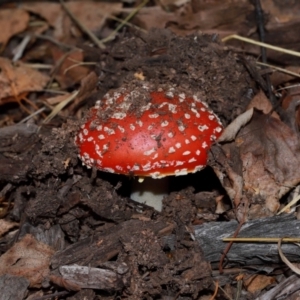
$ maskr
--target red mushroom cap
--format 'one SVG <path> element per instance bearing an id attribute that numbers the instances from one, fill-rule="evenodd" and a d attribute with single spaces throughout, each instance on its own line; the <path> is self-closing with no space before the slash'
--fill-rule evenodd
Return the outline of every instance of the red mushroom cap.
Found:
<path id="1" fill-rule="evenodd" d="M 81 128 L 75 140 L 79 148 L 79 156 L 83 163 L 89 167 L 96 167 L 97 169 L 113 173 L 127 174 L 143 177 L 148 176 L 159 178 L 171 175 L 184 175 L 191 172 L 193 173 L 204 168 L 207 162 L 207 152 L 212 144 L 220 135 L 223 129 L 218 117 L 208 108 L 207 104 L 200 101 L 196 96 L 188 97 L 183 93 L 176 93 L 174 87 L 165 92 L 161 89 L 152 92 L 149 85 L 145 84 L 141 87 L 137 87 L 131 91 L 126 88 L 121 88 L 105 95 L 103 100 L 96 102 L 96 106 L 91 109 L 86 123 Z"/>

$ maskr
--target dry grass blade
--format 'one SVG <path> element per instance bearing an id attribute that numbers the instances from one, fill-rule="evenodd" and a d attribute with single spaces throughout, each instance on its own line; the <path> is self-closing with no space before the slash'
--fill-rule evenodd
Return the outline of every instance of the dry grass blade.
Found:
<path id="1" fill-rule="evenodd" d="M 68 98 L 57 105 L 54 108 L 51 113 L 47 116 L 43 122 L 43 124 L 45 124 L 47 123 L 55 117 L 65 106 L 75 99 L 79 92 L 78 90 L 76 91 L 74 91 Z"/>
<path id="2" fill-rule="evenodd" d="M 219 286 L 219 282 L 217 281 L 213 283 L 215 284 L 215 289 L 214 293 L 210 299 L 210 300 L 214 300 L 218 292 Z"/>
<path id="3" fill-rule="evenodd" d="M 218 287 L 220 291 L 221 290 L 224 294 L 229 300 L 233 300 L 233 298 L 226 292 L 227 291 L 223 289 L 225 288 L 221 288 L 223 287 L 219 285 Z M 215 284 L 216 286 L 216 282 L 214 282 Z"/>
<path id="4" fill-rule="evenodd" d="M 33 63 L 23 63 L 24 66 L 34 69 L 52 69 L 53 67 L 54 66 L 49 64 Z"/>
<path id="5" fill-rule="evenodd" d="M 278 244 L 278 250 L 280 257 L 285 264 L 294 272 L 299 275 L 300 275 L 300 269 L 290 262 L 283 253 L 281 249 L 281 243 L 283 239 L 279 239 Z"/>
<path id="6" fill-rule="evenodd" d="M 283 90 L 291 89 L 296 87 L 300 87 L 300 84 L 293 84 L 295 85 L 291 85 L 276 89 L 276 92 Z"/>
<path id="7" fill-rule="evenodd" d="M 286 69 L 275 66 L 268 64 L 260 62 L 255 62 L 259 65 L 269 67 L 278 71 L 291 75 L 296 77 L 300 77 L 300 74 L 287 70 Z"/>
<path id="8" fill-rule="evenodd" d="M 70 70 L 76 67 L 81 66 L 93 66 L 98 64 L 95 62 L 80 62 L 73 59 L 69 58 L 69 60 L 74 62 L 75 64 L 69 67 L 64 70 L 64 74 L 65 74 Z"/>
<path id="9" fill-rule="evenodd" d="M 46 108 L 47 107 L 43 107 L 41 108 L 25 118 L 21 120 L 18 124 L 21 124 L 26 122 L 30 119 L 43 112 Z"/>
<path id="10" fill-rule="evenodd" d="M 287 210 L 292 206 L 297 203 L 300 199 L 300 195 L 299 195 L 293 199 L 292 200 L 291 202 L 290 202 L 283 208 L 276 214 L 279 215 Z"/>
<path id="11" fill-rule="evenodd" d="M 254 237 L 250 238 L 225 238 L 224 237 L 223 242 L 243 242 L 260 243 L 275 243 L 279 241 L 285 242 L 300 243 L 300 238 L 263 238 Z"/>
<path id="12" fill-rule="evenodd" d="M 275 46 L 265 43 L 257 41 L 234 34 L 226 37 L 222 39 L 222 42 L 225 42 L 229 40 L 234 39 L 240 40 L 245 42 L 269 49 L 280 52 L 295 56 L 300 57 L 300 53 L 296 51 L 290 50 L 283 48 Z"/>

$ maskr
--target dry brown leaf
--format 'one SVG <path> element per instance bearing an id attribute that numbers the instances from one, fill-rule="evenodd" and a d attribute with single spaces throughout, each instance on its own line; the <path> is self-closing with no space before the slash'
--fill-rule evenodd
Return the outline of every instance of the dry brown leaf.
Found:
<path id="1" fill-rule="evenodd" d="M 108 16 L 117 14 L 121 11 L 122 7 L 122 3 L 120 2 L 110 3 L 112 2 L 94 2 L 90 1 L 80 2 L 72 1 L 72 2 L 65 3 L 70 10 L 78 19 L 81 22 L 89 29 L 93 31 L 100 30 L 103 26 Z"/>
<path id="2" fill-rule="evenodd" d="M 19 223 L 3 220 L 5 219 L 0 219 L 0 237 L 5 234 L 11 229 L 19 225 L 17 224 Z"/>
<path id="3" fill-rule="evenodd" d="M 86 99 L 96 92 L 96 88 L 98 80 L 98 78 L 97 74 L 93 71 L 86 76 L 86 77 L 81 80 L 81 84 L 78 95 L 77 96 L 73 103 L 70 106 L 70 111 L 76 110 L 76 106 L 78 110 L 78 107 L 79 103 L 84 100 Z M 79 116 L 79 118 L 81 117 L 83 116 Z"/>
<path id="4" fill-rule="evenodd" d="M 293 22 L 297 19 L 300 20 L 300 14 L 299 16 L 300 8 L 300 2 L 298 1 L 293 1 L 288 4 L 282 1 L 266 0 L 265 0 L 261 2 L 261 3 L 264 13 L 268 15 L 268 21 L 267 30 L 271 28 L 277 27 L 281 25 L 286 23 Z"/>
<path id="5" fill-rule="evenodd" d="M 221 136 L 219 137 L 218 142 L 228 142 L 234 140 L 237 134 L 241 128 L 247 124 L 252 117 L 253 115 L 253 109 L 249 109 L 240 115 L 227 126 Z"/>
<path id="6" fill-rule="evenodd" d="M 29 14 L 25 11 L 21 9 L 1 9 L 0 12 L 0 44 L 5 45 L 12 36 L 23 31 L 27 28 L 29 20 Z"/>
<path id="7" fill-rule="evenodd" d="M 12 275 L 25 277 L 30 283 L 30 286 L 38 288 L 45 279 L 49 274 L 49 266 L 51 257 L 54 253 L 54 251 L 51 247 L 47 245 L 37 241 L 31 234 L 27 234 L 18 242 L 5 253 L 0 257 L 0 275 L 8 274 Z"/>
<path id="8" fill-rule="evenodd" d="M 239 157 L 239 152 L 237 148 L 233 143 L 229 143 L 231 144 L 226 144 L 220 148 L 212 146 L 212 151 L 215 152 L 215 156 L 220 165 L 222 165 L 222 170 L 217 166 L 213 166 L 214 171 L 219 179 L 222 185 L 225 189 L 229 197 L 237 208 L 240 203 L 243 193 L 242 163 Z"/>
<path id="9" fill-rule="evenodd" d="M 63 12 L 62 8 L 60 4 L 47 2 L 39 1 L 40 2 L 26 3 L 27 2 L 19 4 L 23 9 L 38 15 L 47 21 L 54 28 L 60 25 L 61 24 L 57 22 L 62 16 L 62 12 Z"/>
<path id="10" fill-rule="evenodd" d="M 165 11 L 162 7 L 158 6 L 154 6 L 152 7 L 145 7 L 140 10 L 133 19 L 133 22 L 138 26 L 144 29 L 149 30 L 152 28 L 165 28 L 167 27 L 167 23 L 171 22 L 175 22 L 177 20 L 177 16 L 173 13 L 169 13 Z"/>
<path id="11" fill-rule="evenodd" d="M 62 8 L 61 4 L 40 1 L 39 2 L 27 3 L 23 3 L 19 5 L 23 8 L 28 11 L 38 15 L 47 21 L 54 29 L 53 37 L 61 41 L 61 40 L 65 41 L 69 41 L 70 35 L 71 34 L 69 29 L 71 22 Z"/>
<path id="12" fill-rule="evenodd" d="M 69 93 L 61 95 L 60 95 L 53 97 L 48 98 L 46 99 L 47 103 L 51 105 L 55 105 L 64 101 L 69 98 L 71 94 Z"/>
<path id="13" fill-rule="evenodd" d="M 250 219 L 261 215 L 272 215 L 276 213 L 279 207 L 279 199 L 291 189 L 300 182 L 300 171 L 299 167 L 300 161 L 300 148 L 298 136 L 289 127 L 279 120 L 256 111 L 250 123 L 240 131 L 236 140 L 236 145 L 239 149 L 243 167 L 244 188 L 252 204 L 250 211 Z"/>
<path id="14" fill-rule="evenodd" d="M 147 7 L 140 10 L 134 18 L 134 22 L 139 26 L 149 31 L 152 27 L 159 28 L 168 28 L 180 35 L 186 35 L 199 30 L 204 33 L 218 34 L 222 37 L 230 34 L 239 33 L 241 34 L 246 33 L 250 30 L 249 23 L 245 21 L 252 13 L 253 9 L 252 5 L 247 2 L 241 1 L 234 1 L 228 2 L 222 1 L 218 1 L 213 4 L 209 3 L 205 3 L 199 4 L 199 8 L 192 0 L 174 12 L 167 12 L 161 6 Z"/>
<path id="15" fill-rule="evenodd" d="M 81 22 L 91 31 L 99 31 L 104 24 L 108 16 L 116 14 L 120 12 L 122 8 L 122 2 L 115 3 L 103 2 L 81 1 L 74 1 L 72 2 L 67 2 L 66 4 L 69 9 L 76 17 Z M 67 41 L 71 34 L 70 28 L 73 24 L 60 4 L 45 2 L 41 2 L 35 3 L 22 4 L 22 8 L 39 15 L 45 19 L 55 30 L 54 33 L 54 37 L 60 40 Z M 77 30 L 77 26 L 73 27 Z"/>
<path id="16" fill-rule="evenodd" d="M 277 46 L 288 49 L 292 49 L 299 52 L 299 36 L 298 31 L 294 29 L 300 27 L 300 1 L 290 1 L 287 6 L 284 1 L 265 0 L 267 1 L 261 1 L 263 11 L 269 17 L 265 18 L 266 22 L 265 27 L 265 42 Z M 298 65 L 299 59 L 298 57 L 287 55 L 278 51 L 267 50 L 268 61 L 278 62 L 281 65 Z M 227 44 L 233 45 L 241 51 L 254 54 L 256 56 L 261 56 L 261 51 L 260 47 L 236 41 L 231 41 Z M 256 30 L 253 30 L 247 34 L 246 31 L 243 35 L 251 38 L 255 40 L 260 40 Z M 252 14 L 252 25 L 256 24 Z"/>
<path id="17" fill-rule="evenodd" d="M 81 84 L 78 96 L 78 102 L 82 101 L 82 100 L 87 98 L 90 97 L 95 90 L 97 85 L 98 79 L 98 77 L 96 73 L 94 72 L 90 72 L 86 77 L 81 80 Z"/>
<path id="18" fill-rule="evenodd" d="M 296 186 L 300 181 L 300 146 L 298 134 L 281 121 L 259 111 L 255 110 L 252 118 L 248 124 L 240 130 L 234 142 L 225 144 L 222 151 L 216 147 L 212 149 L 223 168 L 214 167 L 215 172 L 239 212 L 239 204 L 247 198 L 250 204 L 251 204 L 247 213 L 249 219 L 275 215 L 279 208 L 279 199 Z"/>
<path id="19" fill-rule="evenodd" d="M 294 87 L 287 90 L 287 94 L 283 98 L 282 103 L 282 107 L 287 113 L 289 116 L 290 112 L 289 114 L 290 109 L 294 107 L 295 111 L 296 109 L 295 118 L 296 124 L 300 129 L 300 108 L 298 104 L 300 97 L 300 86 L 294 86 Z"/>
<path id="20" fill-rule="evenodd" d="M 254 293 L 262 290 L 268 286 L 268 285 L 273 284 L 277 281 L 276 280 L 274 277 L 263 275 L 256 275 L 256 274 L 249 277 L 244 276 L 244 285 L 249 292 Z"/>
<path id="21" fill-rule="evenodd" d="M 38 91 L 42 90 L 49 80 L 48 76 L 38 71 L 25 66 L 20 62 L 13 65 L 8 59 L 0 57 L 0 68 L 2 71 L 0 74 L 0 99 L 12 96 L 12 97 L 17 96 L 24 92 L 34 91 Z"/>
<path id="22" fill-rule="evenodd" d="M 270 78 L 273 86 L 277 87 L 280 85 L 282 85 L 294 80 L 295 80 L 295 76 L 293 76 L 283 72 L 278 72 L 276 71 L 271 74 Z M 287 66 L 284 68 L 288 71 L 300 74 L 300 67 L 298 66 Z"/>
<path id="23" fill-rule="evenodd" d="M 265 0 L 266 1 L 261 1 L 262 9 L 267 18 L 265 18 L 265 42 L 269 44 L 276 45 L 287 49 L 291 49 L 299 51 L 299 36 L 298 31 L 294 29 L 300 27 L 300 1 L 291 1 L 287 4 L 285 1 Z M 224 21 L 223 26 L 214 28 L 219 35 L 223 37 L 224 26 L 230 29 L 233 29 L 242 36 L 246 36 L 255 40 L 259 40 L 256 28 L 257 24 L 255 17 L 253 4 L 251 5 L 251 1 L 238 1 L 241 2 L 247 2 L 250 7 L 250 14 L 249 11 L 245 14 L 242 10 L 240 15 L 243 15 L 243 21 L 239 24 L 225 17 L 223 20 Z M 281 65 L 298 65 L 299 59 L 273 50 L 267 50 L 267 56 L 269 61 L 277 62 Z M 257 57 L 261 57 L 261 48 L 255 45 L 251 45 L 244 42 L 231 40 L 227 45 L 231 45 L 240 51 L 253 54 Z M 233 16 L 235 8 L 234 7 L 236 1 L 220 1 L 214 0 L 204 4 L 214 6 L 221 3 L 227 5 L 232 9 L 231 16 Z M 203 5 L 202 1 L 194 1 L 199 3 L 199 9 L 203 9 Z M 202 32 L 209 33 L 206 29 L 204 32 L 200 26 Z M 217 11 L 217 19 L 219 18 L 219 14 Z M 236 28 L 232 27 L 235 23 Z M 249 9 L 245 7 L 245 11 Z M 223 10 L 224 15 L 226 15 Z"/>
<path id="24" fill-rule="evenodd" d="M 52 51 L 53 58 L 59 65 L 59 70 L 54 74 L 55 79 L 59 82 L 60 86 L 64 89 L 73 85 L 77 83 L 87 75 L 90 71 L 88 67 L 82 65 L 83 59 L 83 53 L 80 49 L 72 51 L 67 55 L 59 49 L 53 46 Z M 60 60 L 63 62 L 60 64 Z"/>
<path id="25" fill-rule="evenodd" d="M 265 114 L 267 114 L 271 112 L 273 108 L 271 103 L 262 90 L 260 90 L 252 99 L 249 104 L 247 108 L 247 109 L 254 108 L 255 108 L 262 111 Z M 272 112 L 272 117 L 279 119 L 280 119 L 277 113 L 276 112 Z"/>

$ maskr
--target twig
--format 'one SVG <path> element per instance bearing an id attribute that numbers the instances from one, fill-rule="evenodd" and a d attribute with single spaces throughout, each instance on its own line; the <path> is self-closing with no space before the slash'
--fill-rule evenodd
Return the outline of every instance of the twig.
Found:
<path id="1" fill-rule="evenodd" d="M 32 36 L 37 38 L 40 39 L 46 40 L 49 41 L 54 44 L 61 48 L 66 48 L 64 49 L 70 50 L 77 47 L 70 45 L 69 45 L 58 41 L 52 37 L 50 36 L 44 35 L 33 33 Z"/>
<path id="2" fill-rule="evenodd" d="M 219 273 L 222 274 L 223 272 L 223 263 L 225 258 L 231 247 L 233 243 L 233 241 L 231 241 L 226 247 L 223 253 L 219 262 Z M 239 224 L 233 236 L 235 238 L 238 234 L 239 233 L 241 228 L 245 222 L 244 221 L 240 223 Z"/>
<path id="3" fill-rule="evenodd" d="M 226 242 L 240 242 L 261 243 L 259 242 L 266 243 L 277 243 L 278 241 L 296 243 L 300 243 L 300 238 L 260 238 L 256 237 L 250 238 L 252 237 L 242 238 L 243 237 L 237 238 L 233 238 L 229 237 L 231 238 L 224 238 L 223 241 Z"/>
<path id="4" fill-rule="evenodd" d="M 138 26 L 128 22 L 126 22 L 126 25 L 129 27 L 131 27 L 144 33 L 148 33 L 146 32 L 148 31 Z M 107 16 L 107 18 L 111 19 L 120 23 L 121 23 L 125 20 L 119 18 L 112 15 L 108 15 L 110 16 Z"/>
<path id="5" fill-rule="evenodd" d="M 255 2 L 255 7 L 257 23 L 258 31 L 260 39 L 261 42 L 265 42 L 265 37 L 264 18 L 264 13 L 262 9 L 260 0 L 254 0 Z M 273 106 L 277 105 L 275 104 L 276 100 L 272 91 L 271 83 L 269 74 L 265 74 L 264 77 L 266 81 L 267 85 L 268 93 L 270 100 Z M 261 48 L 261 53 L 262 61 L 265 65 L 267 63 L 267 59 L 266 48 L 262 47 Z"/>

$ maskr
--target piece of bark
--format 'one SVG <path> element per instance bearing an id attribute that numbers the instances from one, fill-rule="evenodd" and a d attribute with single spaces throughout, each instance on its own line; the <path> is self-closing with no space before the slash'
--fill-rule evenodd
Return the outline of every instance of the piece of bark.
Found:
<path id="1" fill-rule="evenodd" d="M 124 286 L 121 276 L 115 272 L 110 270 L 99 268 L 93 268 L 86 266 L 70 265 L 72 266 L 63 266 L 59 267 L 59 271 L 62 276 L 64 280 L 67 280 L 76 284 L 81 288 L 99 289 L 108 291 L 112 291 L 121 290 Z"/>
<path id="2" fill-rule="evenodd" d="M 31 165 L 30 167 L 31 160 L 27 158 L 22 159 L 16 155 L 14 158 L 8 158 L 4 157 L 0 152 L 0 180 L 5 182 L 9 181 L 14 182 L 18 182 L 26 180 L 27 175 L 30 170 L 31 170 Z"/>
<path id="3" fill-rule="evenodd" d="M 55 251 L 47 245 L 36 240 L 31 234 L 26 234 L 21 240 L 16 243 L 7 251 L 0 257 L 0 275 L 4 275 L 8 274 L 22 277 L 26 278 L 29 282 L 30 287 L 36 288 L 40 288 L 45 280 L 48 276 L 50 272 L 49 267 L 50 260 Z M 12 298 L 6 298 L 9 299 L 14 299 Z"/>
<path id="4" fill-rule="evenodd" d="M 228 222 L 214 222 L 206 223 L 194 227 L 196 240 L 198 241 L 204 253 L 206 260 L 212 263 L 218 263 L 224 250 L 227 245 L 222 239 L 228 237 L 232 237 L 238 225 L 235 220 Z M 299 237 L 300 221 L 292 215 L 285 216 L 276 216 L 268 218 L 249 221 L 241 229 L 238 237 L 274 237 L 278 238 L 285 237 Z M 278 252 L 277 243 L 244 243 L 240 242 L 233 244 L 226 256 L 228 262 L 230 266 L 248 265 L 270 263 L 277 263 L 281 262 Z M 297 245 L 290 243 L 284 243 L 281 248 L 286 257 L 292 261 L 299 261 L 300 257 L 299 248 Z"/>
<path id="5" fill-rule="evenodd" d="M 94 266 L 107 261 L 119 253 L 122 247 L 120 240 L 122 237 L 122 240 L 130 239 L 134 233 L 147 229 L 153 230 L 156 233 L 168 226 L 164 223 L 160 222 L 145 222 L 138 220 L 129 220 L 112 227 L 109 232 L 95 234 L 95 235 L 79 241 L 71 245 L 64 250 L 56 253 L 54 255 L 51 262 L 52 268 L 55 269 L 60 266 L 70 264 L 80 264 Z"/>
<path id="6" fill-rule="evenodd" d="M 31 159 L 30 155 L 25 155 L 33 146 L 37 142 L 39 138 L 37 132 L 38 127 L 36 125 L 28 123 L 29 124 L 19 124 L 2 128 L 0 130 L 0 180 L 9 181 L 16 181 L 25 180 L 28 173 L 32 168 L 31 163 Z"/>
<path id="7" fill-rule="evenodd" d="M 0 276 L 0 292 L 1 290 L 0 296 L 0 300 L 9 300 L 7 299 L 21 300 L 25 298 L 29 284 L 29 282 L 26 278 L 19 276 L 15 276 L 7 274 Z"/>

